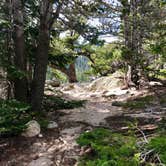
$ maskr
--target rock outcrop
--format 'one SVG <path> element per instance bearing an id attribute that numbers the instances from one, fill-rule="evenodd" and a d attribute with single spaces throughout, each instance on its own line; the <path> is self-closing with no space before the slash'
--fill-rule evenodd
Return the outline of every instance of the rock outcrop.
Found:
<path id="1" fill-rule="evenodd" d="M 101 89 L 104 91 L 108 91 L 114 88 L 120 87 L 123 86 L 124 82 L 123 78 L 123 74 L 119 72 L 117 72 L 115 73 L 110 76 L 101 77 L 93 81 L 89 86 L 89 90 L 92 91 L 101 91 Z"/>

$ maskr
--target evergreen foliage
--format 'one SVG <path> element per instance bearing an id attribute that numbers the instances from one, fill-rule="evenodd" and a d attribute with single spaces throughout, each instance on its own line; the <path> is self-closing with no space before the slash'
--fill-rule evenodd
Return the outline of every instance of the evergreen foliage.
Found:
<path id="1" fill-rule="evenodd" d="M 148 166 L 153 165 L 157 166 L 158 165 L 165 165 L 166 163 L 166 138 L 164 135 L 155 137 L 149 140 L 149 142 L 141 144 L 141 147 L 137 142 L 137 138 L 131 134 L 128 136 L 129 132 L 128 134 L 120 134 L 112 132 L 111 131 L 106 129 L 99 128 L 97 129 L 92 130 L 94 131 L 84 133 L 80 135 L 81 136 L 77 139 L 77 143 L 81 146 L 86 146 L 92 149 L 90 153 L 84 155 L 80 161 L 79 166 L 138 166 L 143 165 Z M 159 159 L 155 159 L 157 155 L 159 155 Z M 142 156 L 146 156 L 144 160 L 143 161 Z"/>
<path id="2" fill-rule="evenodd" d="M 166 164 L 166 137 L 164 136 L 157 136 L 159 137 L 152 138 L 147 146 L 147 149 L 154 149 L 154 154 L 158 154 L 161 160 L 161 163 Z"/>
<path id="3" fill-rule="evenodd" d="M 30 112 L 30 106 L 27 104 L 19 102 L 15 100 L 0 100 L 0 136 L 9 135 L 16 135 L 23 131 L 26 127 L 25 123 L 26 124 L 32 118 Z"/>
<path id="4" fill-rule="evenodd" d="M 56 111 L 54 110 L 67 109 L 72 109 L 76 108 L 81 107 L 84 105 L 85 101 L 86 100 L 79 100 L 81 101 L 73 100 L 69 101 L 59 97 L 51 96 L 45 96 L 43 104 L 44 109 L 48 111 L 52 110 Z"/>
<path id="5" fill-rule="evenodd" d="M 126 136 L 119 134 L 112 133 L 110 130 L 100 128 L 92 131 L 93 132 L 88 132 L 83 134 L 77 139 L 77 143 L 82 146 L 90 146 L 92 149 L 92 154 L 89 154 L 82 159 L 80 163 L 80 166 L 104 166 L 125 166 L 137 166 L 139 163 L 139 157 L 137 156 L 138 150 L 136 146 L 136 140 L 134 137 Z"/>

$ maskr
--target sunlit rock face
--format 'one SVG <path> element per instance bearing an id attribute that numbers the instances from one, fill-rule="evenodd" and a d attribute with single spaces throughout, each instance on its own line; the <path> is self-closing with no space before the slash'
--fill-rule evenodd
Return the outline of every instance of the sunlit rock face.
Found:
<path id="1" fill-rule="evenodd" d="M 108 90 L 108 91 L 114 88 L 123 86 L 124 81 L 123 80 L 123 74 L 119 72 L 116 72 L 110 76 L 102 77 L 99 78 L 92 82 L 89 86 L 89 90 L 92 91 L 101 91 L 102 88 L 103 91 Z"/>

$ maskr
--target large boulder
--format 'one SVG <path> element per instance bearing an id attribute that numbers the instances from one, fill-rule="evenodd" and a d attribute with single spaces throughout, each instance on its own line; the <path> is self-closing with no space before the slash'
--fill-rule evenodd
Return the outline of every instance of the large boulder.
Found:
<path id="1" fill-rule="evenodd" d="M 34 137 L 40 134 L 41 129 L 39 123 L 37 121 L 33 120 L 30 121 L 26 124 L 27 128 L 25 130 L 22 134 L 22 136 L 27 137 Z"/>
<path id="2" fill-rule="evenodd" d="M 90 84 L 88 89 L 91 91 L 108 91 L 115 88 L 120 87 L 124 85 L 123 74 L 119 72 L 116 72 L 110 76 L 101 77 L 95 80 Z"/>

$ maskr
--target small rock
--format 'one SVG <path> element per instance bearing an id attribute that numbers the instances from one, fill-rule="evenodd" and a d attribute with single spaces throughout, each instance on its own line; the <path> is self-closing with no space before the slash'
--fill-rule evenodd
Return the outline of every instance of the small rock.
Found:
<path id="1" fill-rule="evenodd" d="M 52 85 L 50 86 L 54 87 L 59 87 L 60 85 L 60 81 L 56 80 L 47 80 L 46 82 L 46 86 Z"/>
<path id="2" fill-rule="evenodd" d="M 74 84 L 70 84 L 62 89 L 64 90 L 62 91 L 69 91 L 73 89 L 74 89 Z"/>
<path id="3" fill-rule="evenodd" d="M 117 98 L 117 95 L 113 94 L 107 94 L 102 97 L 105 97 L 115 99 Z"/>
<path id="4" fill-rule="evenodd" d="M 49 159 L 45 157 L 41 157 L 36 160 L 31 161 L 28 165 L 29 166 L 49 166 L 53 165 L 53 161 L 52 161 Z"/>
<path id="5" fill-rule="evenodd" d="M 152 81 L 148 83 L 150 84 L 148 85 L 153 86 L 160 86 L 164 85 L 160 82 Z"/>
<path id="6" fill-rule="evenodd" d="M 38 137 L 41 138 L 44 136 L 41 134 L 39 134 Z"/>
<path id="7" fill-rule="evenodd" d="M 22 136 L 27 137 L 33 137 L 39 135 L 41 130 L 40 127 L 39 123 L 37 121 L 33 120 L 31 121 L 30 121 L 26 124 L 27 128 L 25 130 L 22 134 Z"/>
<path id="8" fill-rule="evenodd" d="M 61 131 L 61 135 L 71 135 L 69 136 L 77 134 L 81 132 L 82 126 L 77 126 L 79 127 L 73 127 L 64 129 Z"/>
<path id="9" fill-rule="evenodd" d="M 50 121 L 47 127 L 49 129 L 53 129 L 58 127 L 58 124 L 54 121 Z"/>
<path id="10" fill-rule="evenodd" d="M 105 97 L 114 97 L 127 94 L 130 92 L 127 90 L 122 90 L 118 88 L 115 89 L 111 91 L 107 91 L 109 92 L 105 93 Z"/>

